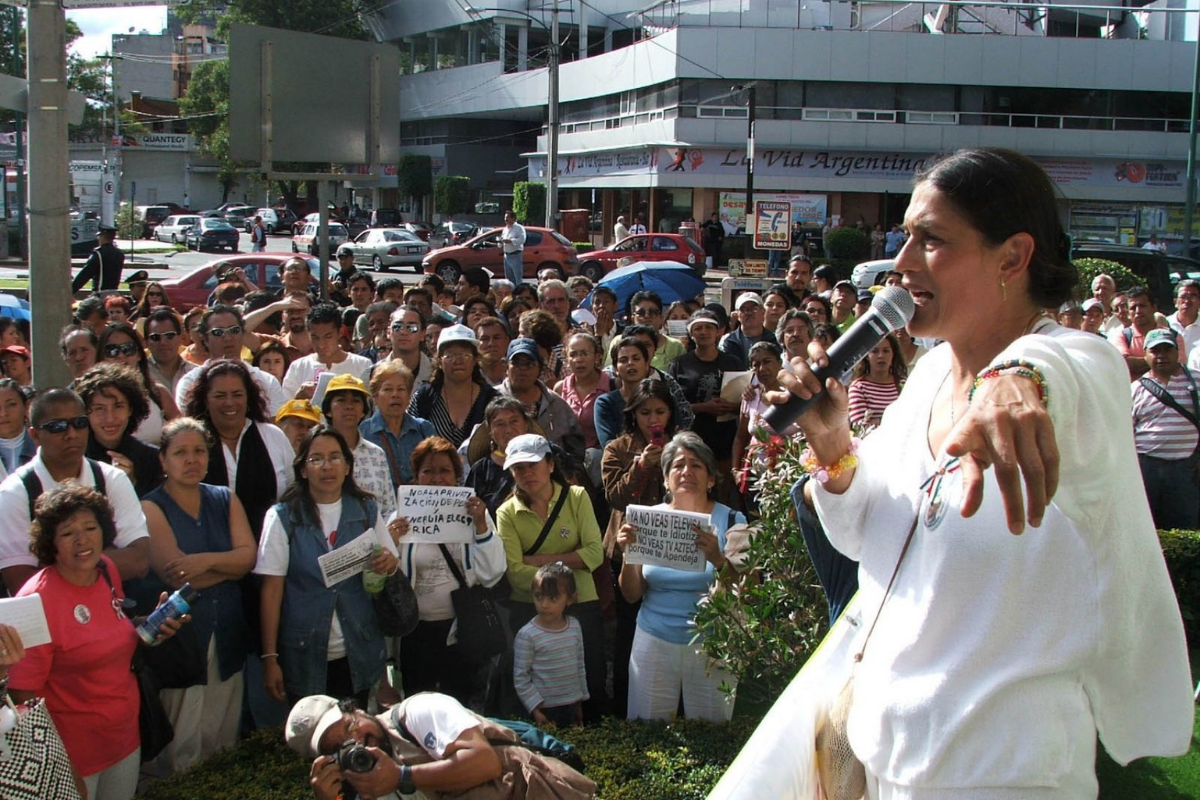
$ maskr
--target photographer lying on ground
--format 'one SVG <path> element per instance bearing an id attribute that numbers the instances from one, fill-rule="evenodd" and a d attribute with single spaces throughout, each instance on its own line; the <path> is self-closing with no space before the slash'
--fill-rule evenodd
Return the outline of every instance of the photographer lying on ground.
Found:
<path id="1" fill-rule="evenodd" d="M 432 800 L 451 797 L 463 800 L 592 800 L 597 789 L 592 781 L 556 759 L 540 755 L 518 745 L 518 736 L 511 730 L 466 710 L 455 698 L 439 693 L 418 693 L 374 718 L 356 707 L 352 700 L 337 701 L 323 694 L 303 698 L 292 709 L 285 728 L 286 743 L 295 751 L 314 759 L 311 770 L 311 781 L 317 800 L 354 797 L 350 790 L 367 799 L 416 794 Z"/>

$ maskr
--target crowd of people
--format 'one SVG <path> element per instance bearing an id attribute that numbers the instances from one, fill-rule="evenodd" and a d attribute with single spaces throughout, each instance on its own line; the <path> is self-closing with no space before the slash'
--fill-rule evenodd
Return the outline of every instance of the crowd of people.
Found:
<path id="1" fill-rule="evenodd" d="M 789 394 L 825 396 L 800 422 L 816 467 L 803 495 L 833 543 L 860 566 L 861 594 L 886 617 L 859 667 L 853 743 L 884 797 L 927 797 L 911 787 L 1070 786 L 1069 798 L 1089 792 L 1096 729 L 1117 758 L 1175 749 L 1181 632 L 1145 504 L 1128 502 L 1136 450 L 1170 504 L 1182 505 L 1166 452 L 1192 463 L 1199 435 L 1146 381 L 1134 382 L 1134 427 L 1118 419 L 1126 377 L 1147 373 L 1186 409 L 1200 410 L 1182 354 L 1200 335 L 1200 285 L 1181 283 L 1176 315 L 1159 323 L 1139 291 L 1126 292 L 1128 321 L 1103 275 L 1078 327 L 1051 320 L 1075 281 L 1044 174 L 1016 154 L 980 150 L 952 157 L 919 179 L 887 284 L 903 285 L 917 300 L 913 324 L 880 340 L 846 387 L 818 385 L 807 367 L 866 311 L 873 296 L 793 255 L 777 288 L 739 294 L 732 307 L 639 291 L 624 303 L 607 286 L 543 275 L 535 286 L 468 269 L 453 286 L 430 274 L 412 285 L 355 271 L 349 258 L 322 294 L 301 257 L 283 264 L 281 295 L 259 290 L 237 269 L 224 273 L 207 306 L 178 313 L 160 283 L 139 283 L 129 303 L 84 299 L 60 341 L 73 383 L 34 391 L 19 369 L 0 386 L 0 577 L 11 594 L 42 593 L 55 642 L 26 650 L 0 625 L 0 663 L 14 697 L 46 695 L 76 769 L 102 800 L 132 797 L 139 748 L 127 662 L 135 641 L 111 601 L 128 595 L 143 613 L 185 583 L 200 591 L 189 623 L 201 662 L 190 682 L 163 692 L 177 738 L 151 765 L 160 775 L 192 766 L 255 727 L 287 723 L 289 743 L 312 757 L 317 796 L 335 797 L 344 776 L 326 757 L 346 738 L 377 748 L 425 725 L 438 743 L 417 748 L 425 761 L 480 747 L 477 712 L 567 726 L 611 716 L 729 721 L 737 679 L 701 652 L 693 622 L 699 600 L 738 571 L 755 507 L 750 472 L 767 409 Z M 416 594 L 419 622 L 407 637 L 384 636 L 364 580 L 327 583 L 324 556 L 367 539 L 369 573 L 405 577 Z M 455 545 L 414 542 L 396 496 L 401 485 L 473 488 L 460 510 L 472 537 Z M 626 514 L 632 505 L 691 515 L 697 570 L 627 561 L 623 555 L 645 535 Z M 481 653 L 458 635 L 456 595 L 474 587 L 499 604 L 508 636 L 504 653 Z M 392 785 L 438 791 L 445 776 L 400 758 Z M 977 207 L 985 193 L 959 187 L 993 178 L 1022 201 Z M 2 352 L 25 347 L 21 329 L 0 321 Z M 965 515 L 944 517 L 939 492 L 959 498 Z M 571 309 L 587 296 L 595 322 L 579 325 Z M 900 548 L 915 508 L 926 532 Z M 495 779 L 496 753 L 478 755 L 479 775 Z M 1148 708 L 1159 735 L 1134 742 Z M 747 372 L 747 386 L 730 398 L 725 376 Z M 1053 732 L 1034 722 L 1050 709 L 1065 722 Z M 968 546 L 928 535 L 942 523 Z M 850 425 L 875 431 L 853 445 Z M 1192 521 L 1200 500 L 1189 471 Z"/>

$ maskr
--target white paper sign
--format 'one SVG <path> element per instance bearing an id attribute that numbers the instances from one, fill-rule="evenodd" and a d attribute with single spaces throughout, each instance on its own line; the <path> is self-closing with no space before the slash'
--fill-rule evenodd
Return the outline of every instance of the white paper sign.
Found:
<path id="1" fill-rule="evenodd" d="M 473 489 L 466 487 L 450 487 L 403 485 L 398 488 L 396 518 L 403 517 L 409 521 L 409 532 L 400 540 L 400 544 L 417 543 L 473 543 L 475 535 L 474 519 L 466 512 L 466 502 L 476 494 Z"/>
<path id="2" fill-rule="evenodd" d="M 378 543 L 375 536 L 366 533 L 344 546 L 318 557 L 318 563 L 325 586 L 329 589 L 336 584 L 362 573 L 371 557 L 374 546 Z"/>
<path id="3" fill-rule="evenodd" d="M 51 638 L 40 596 L 36 593 L 24 597 L 7 599 L 0 599 L 0 623 L 14 627 L 20 636 L 23 647 L 28 648 L 51 643 Z"/>
<path id="4" fill-rule="evenodd" d="M 740 406 L 745 389 L 749 386 L 753 375 L 752 371 L 728 371 L 723 373 L 722 380 L 721 397 L 728 402 Z M 737 419 L 739 411 L 734 413 L 719 416 L 717 421 L 722 422 Z"/>
<path id="5" fill-rule="evenodd" d="M 669 336 L 676 338 L 682 338 L 687 336 L 687 328 L 688 320 L 673 319 L 667 321 L 666 325 Z"/>
<path id="6" fill-rule="evenodd" d="M 318 364 L 314 368 L 314 380 L 316 384 L 311 402 L 317 409 L 321 408 L 326 391 L 329 384 L 335 376 L 333 372 L 325 369 L 323 365 Z"/>
<path id="7" fill-rule="evenodd" d="M 704 514 L 677 511 L 630 504 L 626 510 L 626 522 L 637 528 L 636 542 L 625 548 L 624 559 L 626 563 L 669 567 L 689 572 L 703 572 L 706 567 L 706 557 L 696 544 L 696 534 L 692 527 L 696 523 L 703 527 L 711 525 L 711 516 Z"/>

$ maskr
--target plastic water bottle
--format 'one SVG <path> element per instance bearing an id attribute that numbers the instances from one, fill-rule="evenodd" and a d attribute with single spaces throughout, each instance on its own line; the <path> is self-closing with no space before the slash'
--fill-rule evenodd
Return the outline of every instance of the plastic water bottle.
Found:
<path id="1" fill-rule="evenodd" d="M 190 583 L 185 583 L 182 587 L 169 597 L 167 601 L 154 610 L 137 628 L 137 633 L 147 645 L 154 646 L 160 643 L 160 626 L 169 619 L 178 619 L 189 612 L 199 593 L 191 587 Z"/>
<path id="2" fill-rule="evenodd" d="M 363 572 L 363 586 L 365 591 L 369 594 L 377 594 L 383 590 L 386 580 L 386 575 L 372 570 L 368 565 Z M 381 553 L 383 549 L 381 545 L 374 544 L 370 558 L 373 559 Z"/>

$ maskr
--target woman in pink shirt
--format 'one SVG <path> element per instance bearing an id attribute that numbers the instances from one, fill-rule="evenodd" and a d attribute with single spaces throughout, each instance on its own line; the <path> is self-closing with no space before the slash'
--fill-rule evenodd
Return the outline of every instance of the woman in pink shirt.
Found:
<path id="1" fill-rule="evenodd" d="M 594 335 L 584 332 L 571 334 L 566 343 L 565 354 L 568 375 L 554 386 L 554 391 L 566 401 L 578 419 L 585 438 L 586 454 L 585 459 L 588 472 L 596 485 L 600 485 L 600 457 L 602 453 L 595 427 L 594 408 L 597 398 L 613 389 L 611 378 L 601 369 L 604 359 L 601 343 Z"/>

